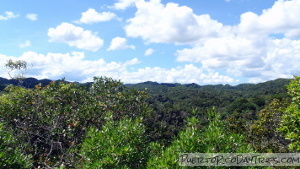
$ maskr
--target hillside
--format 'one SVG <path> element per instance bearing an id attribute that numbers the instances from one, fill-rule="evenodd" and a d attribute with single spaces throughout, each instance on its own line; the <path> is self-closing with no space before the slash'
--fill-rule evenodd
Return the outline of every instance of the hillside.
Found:
<path id="1" fill-rule="evenodd" d="M 242 98 L 255 103 L 258 107 L 262 107 L 266 103 L 268 103 L 275 98 L 281 99 L 287 97 L 286 90 L 286 86 L 290 81 L 290 79 L 275 79 L 277 80 L 268 81 L 263 83 L 255 84 L 241 84 L 236 86 L 226 85 L 205 85 L 201 86 L 197 84 L 179 84 L 165 83 L 147 82 L 135 84 L 127 84 L 126 86 L 130 88 L 135 88 L 141 90 L 146 90 L 151 96 L 149 100 L 150 104 L 164 104 L 164 106 L 170 106 L 177 107 L 182 110 L 188 109 L 186 110 L 189 111 L 193 108 L 204 109 L 214 106 L 221 108 L 225 108 L 228 107 L 238 99 Z"/>

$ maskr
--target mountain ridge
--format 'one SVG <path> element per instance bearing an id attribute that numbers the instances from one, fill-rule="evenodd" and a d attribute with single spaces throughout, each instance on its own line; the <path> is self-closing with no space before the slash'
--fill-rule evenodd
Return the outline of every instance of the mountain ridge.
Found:
<path id="1" fill-rule="evenodd" d="M 179 86 L 191 88 L 202 88 L 204 87 L 226 89 L 231 89 L 248 90 L 250 89 L 255 90 L 255 88 L 265 85 L 269 86 L 271 89 L 273 84 L 280 83 L 285 83 L 287 84 L 291 79 L 278 78 L 278 79 L 268 81 L 255 84 L 256 83 L 242 83 L 237 85 L 221 84 L 209 84 L 201 85 L 194 83 L 181 84 L 179 83 L 160 83 L 152 81 L 148 81 L 137 83 L 124 83 L 124 86 L 129 87 L 137 88 L 140 89 L 156 87 L 179 87 Z M 55 81 L 62 81 L 60 80 L 40 79 L 41 80 L 31 77 L 23 79 L 23 86 L 29 88 L 34 88 L 34 86 L 39 84 L 41 83 L 43 87 L 44 86 L 48 85 L 50 82 Z M 13 79 L 8 79 L 1 77 L 0 78 L 0 90 L 3 90 L 4 87 L 8 85 L 18 85 L 19 83 L 17 80 Z M 75 81 L 75 82 L 66 81 L 66 82 L 71 83 L 75 83 L 80 84 L 87 85 L 91 84 L 91 82 L 81 83 Z"/>

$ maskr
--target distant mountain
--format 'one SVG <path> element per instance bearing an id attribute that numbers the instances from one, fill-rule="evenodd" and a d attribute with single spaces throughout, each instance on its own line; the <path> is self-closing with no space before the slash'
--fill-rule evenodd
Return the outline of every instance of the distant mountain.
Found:
<path id="1" fill-rule="evenodd" d="M 47 85 L 51 82 L 53 81 L 48 79 L 43 79 L 39 80 L 34 78 L 25 78 L 23 81 L 22 86 L 29 88 L 34 88 L 34 86 L 40 84 L 41 82 L 42 86 L 46 86 Z M 15 85 L 19 85 L 19 81 L 18 81 L 14 79 L 9 79 L 1 78 L 0 76 L 0 86 Z"/>
<path id="2" fill-rule="evenodd" d="M 126 87 L 140 89 L 138 90 L 143 90 L 147 89 L 148 92 L 158 94 L 160 93 L 171 92 L 193 89 L 197 89 L 197 91 L 209 91 L 214 90 L 221 91 L 228 91 L 233 90 L 237 92 L 239 91 L 241 92 L 246 91 L 247 94 L 251 95 L 251 92 L 260 95 L 277 94 L 286 92 L 285 86 L 289 83 L 291 79 L 277 79 L 275 80 L 269 81 L 257 84 L 240 84 L 235 86 L 218 84 L 220 85 L 203 85 L 203 86 L 193 83 L 189 84 L 169 83 L 160 83 L 149 81 L 144 82 L 135 84 L 124 84 Z M 27 78 L 23 80 L 23 86 L 29 88 L 34 88 L 34 86 L 41 83 L 43 87 L 47 85 L 54 80 L 47 79 L 43 79 L 39 80 L 34 78 Z M 19 85 L 17 80 L 8 79 L 0 77 L 0 90 L 4 90 L 5 86 L 12 84 L 13 85 Z M 74 82 L 74 83 L 88 86 L 91 85 L 91 82 L 86 83 L 82 83 Z M 61 80 L 56 80 L 59 81 Z"/>
<path id="3" fill-rule="evenodd" d="M 240 84 L 235 86 L 227 85 L 229 84 L 224 85 L 220 84 L 214 85 L 200 85 L 193 83 L 189 84 L 169 83 L 160 83 L 149 81 L 144 82 L 135 84 L 125 84 L 125 86 L 132 88 L 143 90 L 147 89 L 150 93 L 163 92 L 169 91 L 173 88 L 176 88 L 177 90 L 186 88 L 187 89 L 198 89 L 203 91 L 208 90 L 206 91 L 213 90 L 218 90 L 222 91 L 227 90 L 242 91 L 240 92 L 246 91 L 250 93 L 252 91 L 257 94 L 263 94 L 261 95 L 269 94 L 282 93 L 286 91 L 285 86 L 289 83 L 291 79 L 284 79 L 280 78 L 275 80 L 267 81 L 262 83 L 254 84 Z"/>
<path id="4" fill-rule="evenodd" d="M 177 83 L 159 83 L 151 81 L 147 81 L 145 82 L 134 84 L 125 84 L 125 86 L 130 87 L 141 89 L 143 89 L 148 87 L 152 88 L 150 87 L 161 86 L 172 87 L 181 86 L 181 84 Z"/>

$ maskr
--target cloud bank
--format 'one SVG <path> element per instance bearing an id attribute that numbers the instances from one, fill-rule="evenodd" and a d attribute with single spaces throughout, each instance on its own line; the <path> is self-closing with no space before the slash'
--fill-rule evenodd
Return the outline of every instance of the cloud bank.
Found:
<path id="1" fill-rule="evenodd" d="M 186 6 L 180 6 L 175 3 L 162 4 L 160 0 L 153 0 L 147 1 L 142 0 L 134 2 L 137 9 L 134 17 L 127 20 L 127 24 L 124 28 L 126 35 L 130 37 L 143 39 L 145 43 L 160 43 L 183 44 L 191 46 L 176 51 L 176 60 L 179 62 L 197 63 L 202 65 L 201 69 L 206 69 L 212 71 L 218 71 L 237 78 L 248 78 L 250 82 L 257 82 L 279 78 L 287 78 L 299 73 L 297 66 L 291 66 L 291 63 L 298 66 L 300 58 L 299 56 L 300 48 L 300 12 L 300 0 L 294 0 L 288 1 L 280 0 L 274 3 L 271 8 L 263 10 L 261 15 L 250 12 L 243 13 L 240 17 L 240 23 L 236 25 L 224 25 L 216 20 L 211 19 L 209 15 L 196 15 L 191 8 Z M 283 35 L 283 38 L 276 38 L 276 35 Z"/>
<path id="2" fill-rule="evenodd" d="M 132 67 L 139 64 L 141 62 L 136 58 L 122 62 L 107 62 L 103 59 L 93 60 L 86 60 L 86 55 L 82 52 L 76 52 L 61 54 L 63 53 L 48 53 L 45 55 L 29 51 L 24 53 L 19 57 L 0 55 L 0 63 L 4 63 L 9 59 L 17 59 L 26 60 L 30 66 L 27 76 L 34 77 L 39 79 L 48 78 L 56 80 L 57 79 L 66 78 L 67 80 L 85 82 L 92 81 L 94 76 L 106 76 L 121 80 L 126 83 L 136 83 L 150 80 L 160 82 L 194 83 L 230 83 L 235 82 L 233 78 L 221 75 L 216 72 L 208 72 L 191 64 L 175 67 L 177 68 L 168 69 L 157 67 L 148 67 L 139 69 L 132 71 Z M 3 77 L 7 77 L 6 71 L 1 71 L 0 76 Z"/>

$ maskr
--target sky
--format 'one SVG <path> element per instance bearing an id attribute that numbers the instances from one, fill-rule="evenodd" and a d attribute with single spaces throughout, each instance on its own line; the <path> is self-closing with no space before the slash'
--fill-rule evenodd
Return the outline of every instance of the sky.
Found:
<path id="1" fill-rule="evenodd" d="M 154 81 L 162 83 L 170 83 L 223 84 L 258 83 L 279 78 L 291 78 L 295 75 L 299 75 L 300 55 L 300 0 L 139 0 L 8 0 L 0 0 L 0 77 L 9 77 L 4 65 L 9 59 L 16 60 L 25 60 L 28 64 L 28 70 L 26 76 L 41 79 L 50 79 L 55 80 L 64 78 L 69 81 L 87 82 L 92 81 L 95 76 L 106 76 L 127 83 L 136 83 L 148 81 Z"/>

